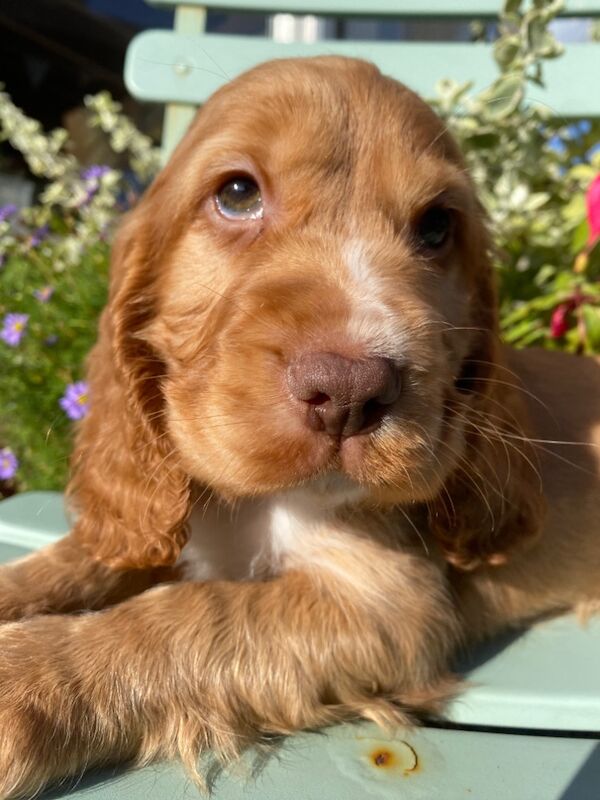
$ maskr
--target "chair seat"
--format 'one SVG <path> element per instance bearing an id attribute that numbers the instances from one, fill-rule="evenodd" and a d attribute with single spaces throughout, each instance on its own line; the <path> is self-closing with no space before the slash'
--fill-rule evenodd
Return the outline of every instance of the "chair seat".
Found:
<path id="1" fill-rule="evenodd" d="M 324 797 L 348 800 L 366 800 L 370 797 L 437 800 L 471 797 L 481 800 L 600 800 L 600 618 L 594 619 L 584 628 L 571 616 L 540 623 L 526 631 L 510 633 L 471 653 L 459 667 L 471 686 L 449 707 L 445 721 L 422 729 L 400 730 L 388 736 L 370 724 L 336 726 L 325 733 L 306 733 L 292 737 L 277 748 L 273 756 L 259 762 L 251 755 L 227 773 L 214 773 L 213 800 L 320 800 Z M 47 793 L 46 799 L 97 800 L 178 800 L 201 797 L 179 765 L 157 765 L 140 770 L 113 770 L 88 775 L 71 791 Z M 18 557 L 61 536 L 68 528 L 60 493 L 38 492 L 19 495 L 0 503 L 0 561 Z"/>

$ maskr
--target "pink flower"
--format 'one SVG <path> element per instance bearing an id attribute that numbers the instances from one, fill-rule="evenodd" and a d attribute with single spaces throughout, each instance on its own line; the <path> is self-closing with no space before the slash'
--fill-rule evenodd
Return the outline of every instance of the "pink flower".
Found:
<path id="1" fill-rule="evenodd" d="M 552 338 L 557 339 L 563 336 L 569 329 L 571 327 L 567 318 L 569 313 L 573 310 L 572 303 L 570 302 L 560 304 L 560 305 L 555 308 L 552 314 L 550 322 L 550 334 Z"/>
<path id="2" fill-rule="evenodd" d="M 587 211 L 587 215 L 590 232 L 588 242 L 591 246 L 600 236 L 600 173 L 594 179 L 588 188 L 586 196 Z"/>
<path id="3" fill-rule="evenodd" d="M 581 305 L 587 302 L 592 302 L 594 299 L 589 296 L 582 294 L 578 287 L 576 288 L 572 296 L 562 303 L 557 306 L 552 313 L 550 323 L 550 337 L 556 339 L 561 337 L 566 334 L 568 330 L 572 328 L 577 319 L 574 317 L 569 318 Z"/>

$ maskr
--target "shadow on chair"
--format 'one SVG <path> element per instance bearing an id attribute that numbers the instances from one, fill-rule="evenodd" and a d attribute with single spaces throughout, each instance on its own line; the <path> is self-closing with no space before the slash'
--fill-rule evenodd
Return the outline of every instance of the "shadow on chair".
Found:
<path id="1" fill-rule="evenodd" d="M 600 796 L 600 741 L 595 747 L 560 797 L 560 800 L 597 800 Z"/>

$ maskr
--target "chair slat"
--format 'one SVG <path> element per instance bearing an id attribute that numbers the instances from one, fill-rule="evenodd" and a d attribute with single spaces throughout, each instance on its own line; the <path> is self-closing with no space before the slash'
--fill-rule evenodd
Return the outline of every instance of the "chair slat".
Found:
<path id="1" fill-rule="evenodd" d="M 274 58 L 335 54 L 360 57 L 375 62 L 383 72 L 401 80 L 424 97 L 433 97 L 436 82 L 443 76 L 459 81 L 473 81 L 475 89 L 484 89 L 497 75 L 490 44 L 456 43 L 323 41 L 314 43 L 284 44 L 256 37 L 207 34 L 188 36 L 166 31 L 149 31 L 138 35 L 131 43 L 126 57 L 125 78 L 129 91 L 141 100 L 199 105 L 213 92 L 237 74 L 259 63 Z M 563 57 L 545 64 L 546 89 L 531 87 L 530 98 L 548 105 L 556 117 L 600 116 L 600 90 L 592 90 L 586 76 L 600 75 L 600 48 L 596 43 L 569 45 Z"/>
<path id="2" fill-rule="evenodd" d="M 351 0 L 207 0 L 184 0 L 145 0 L 151 5 L 159 7 L 171 7 L 184 4 L 200 6 L 222 10 L 273 13 L 290 13 L 341 16 L 397 17 L 422 17 L 426 16 L 456 18 L 497 17 L 501 6 L 501 0 L 421 0 L 371 0 L 367 2 L 356 3 Z M 600 16 L 600 0 L 566 0 L 563 16 Z"/>

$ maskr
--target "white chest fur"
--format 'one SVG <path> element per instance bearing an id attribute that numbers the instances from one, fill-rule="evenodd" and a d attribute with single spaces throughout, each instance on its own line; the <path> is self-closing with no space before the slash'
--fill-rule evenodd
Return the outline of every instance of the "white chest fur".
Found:
<path id="1" fill-rule="evenodd" d="M 331 480 L 309 489 L 302 489 L 271 497 L 239 501 L 234 507 L 212 501 L 204 507 L 201 502 L 192 511 L 189 522 L 191 535 L 180 560 L 186 578 L 194 580 L 241 580 L 266 577 L 277 572 L 286 557 L 293 556 L 295 560 L 309 558 L 315 538 L 322 538 L 334 517 L 336 511 L 342 504 L 360 499 L 361 489 Z"/>

